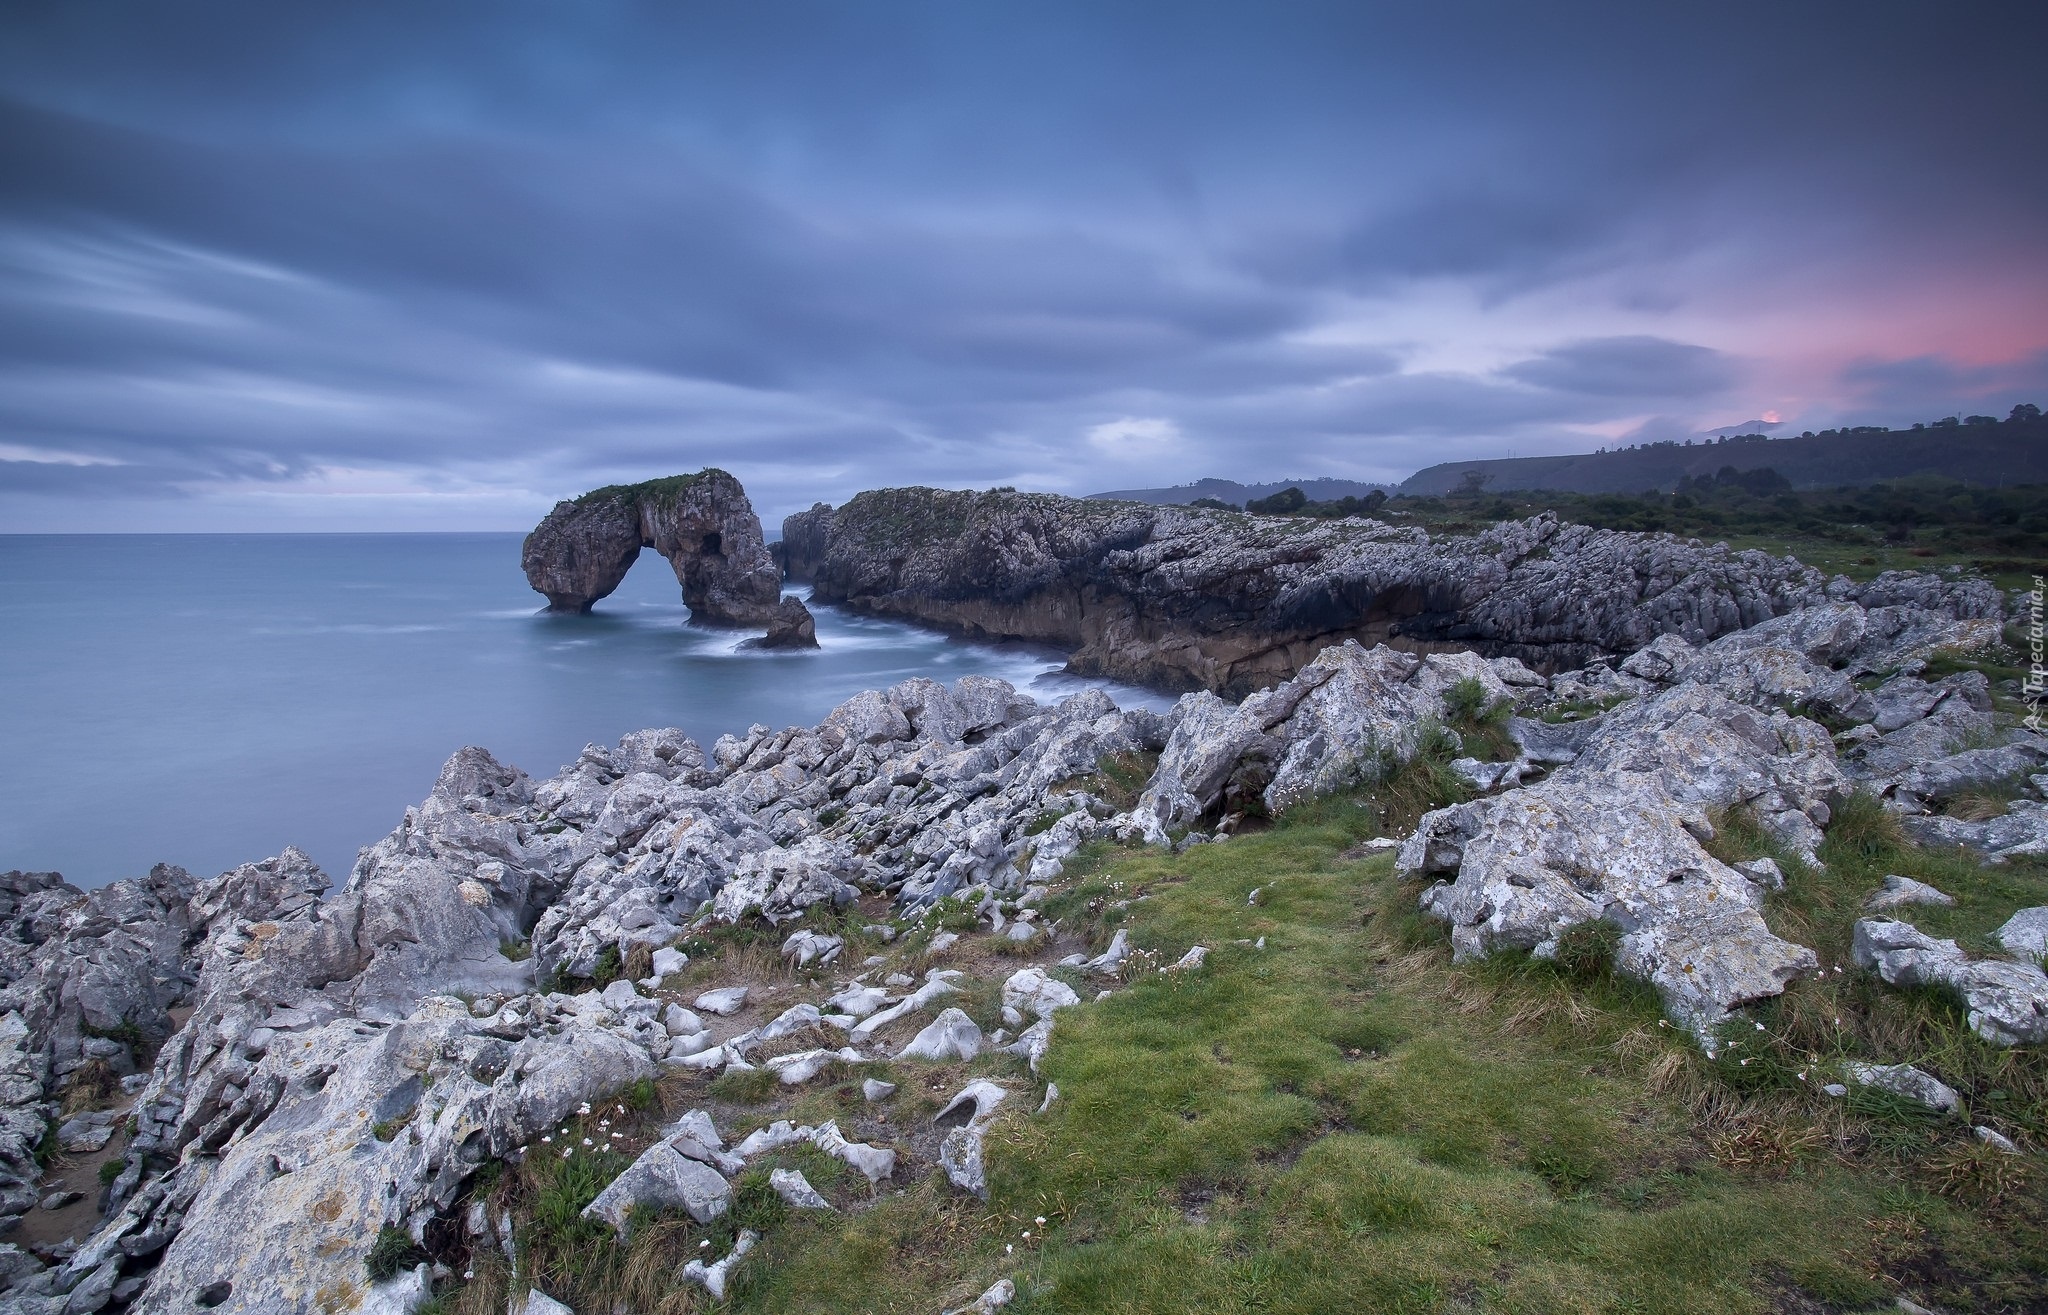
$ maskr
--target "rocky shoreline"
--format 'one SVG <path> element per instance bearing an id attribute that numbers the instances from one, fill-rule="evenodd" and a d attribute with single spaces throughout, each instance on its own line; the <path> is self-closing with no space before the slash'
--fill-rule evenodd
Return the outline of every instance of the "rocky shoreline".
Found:
<path id="1" fill-rule="evenodd" d="M 1898 573 L 1858 587 L 1782 559 L 1528 520 L 1451 541 L 1378 525 L 1241 525 L 1222 514 L 1014 495 L 894 490 L 795 518 L 784 551 L 826 598 L 890 615 L 1076 643 L 1078 667 L 1201 685 L 1166 714 L 1122 709 L 1094 690 L 1044 707 L 996 679 L 913 680 L 853 697 L 815 727 L 753 728 L 704 748 L 676 729 L 635 732 L 540 781 L 474 747 L 450 757 L 430 795 L 360 859 L 339 890 L 297 850 L 199 882 L 175 867 L 85 893 L 46 873 L 0 875 L 0 1215 L 41 1210 L 46 1137 L 110 1153 L 90 1235 L 35 1250 L 0 1242 L 0 1312 L 409 1311 L 424 1300 L 444 1254 L 519 1251 L 514 1228 L 473 1189 L 488 1167 L 617 1141 L 633 1158 L 589 1210 L 624 1231 L 642 1207 L 719 1218 L 749 1160 L 790 1144 L 814 1147 L 886 1192 L 937 1173 L 957 1192 L 986 1193 L 982 1135 L 1059 1097 L 1036 1076 L 1062 1010 L 1119 988 L 1138 960 L 1123 934 L 1100 946 L 1040 912 L 1085 844 L 1211 845 L 1319 796 L 1369 785 L 1445 744 L 1461 715 L 1485 709 L 1514 747 L 1494 760 L 1451 746 L 1475 796 L 1384 842 L 1461 959 L 1513 948 L 1550 956 L 1580 926 L 1613 928 L 1617 969 L 1654 987 L 1669 1019 L 1711 1051 L 1732 1015 L 1821 966 L 1814 950 L 1771 933 L 1760 912 L 1785 875 L 1769 862 L 1727 866 L 1707 852 L 1716 827 L 1739 812 L 1805 862 L 1852 792 L 1873 794 L 1932 840 L 1999 856 L 2048 852 L 2048 803 L 2028 799 L 1987 822 L 1934 814 L 1963 790 L 2042 772 L 2048 741 L 2002 717 L 1980 672 L 1926 678 L 1929 660 L 1999 643 L 2002 601 L 1982 580 Z M 708 1102 L 635 1142 L 600 1119 L 640 1083 L 759 1072 L 774 1093 L 884 1059 L 934 1069 L 997 1048 L 1019 1058 L 1015 1071 L 962 1084 L 932 1121 L 891 1122 L 889 1084 L 870 1080 L 866 1107 L 828 1123 L 771 1122 L 728 1147 L 729 1113 Z M 1948 982 L 1992 1045 L 2048 1041 L 2048 977 L 2033 960 L 1976 957 L 1888 915 L 1858 924 L 1856 960 L 1889 983 Z M 805 974 L 794 983 L 693 977 L 690 960 L 719 929 L 755 929 Z M 602 597 L 574 504 L 562 504 L 536 553 L 575 577 L 562 598 Z M 744 1234 L 676 1277 L 719 1295 L 754 1243 Z M 956 1006 L 979 990 L 1000 991 L 1004 1027 L 988 1034 Z M 819 1208 L 803 1175 L 777 1170 L 776 1192 L 794 1208 Z M 2025 910 L 2008 926 L 2008 947 L 2035 944 L 2048 910 Z M 388 1236 L 418 1256 L 380 1276 L 370 1254 Z M 1194 945 L 1171 970 L 1201 973 L 1209 947 Z M 700 598 L 754 597 L 699 577 Z M 698 532 L 678 519 L 655 545 Z M 1007 1302 L 1005 1279 L 976 1308 Z"/>
<path id="2" fill-rule="evenodd" d="M 864 492 L 837 509 L 820 504 L 783 522 L 784 558 L 790 579 L 811 581 L 815 599 L 874 614 L 928 622 L 976 637 L 1029 639 L 1068 647 L 1072 672 L 1176 689 L 1207 689 L 1236 698 L 1287 679 L 1329 645 L 1349 639 L 1417 652 L 1460 651 L 1516 658 L 1545 673 L 1625 656 L 1667 633 L 1696 644 L 1825 601 L 1848 601 L 1873 609 L 1922 604 L 1932 588 L 1944 613 L 1972 619 L 1997 618 L 2001 602 L 1990 585 L 1892 573 L 1862 586 L 1779 557 L 1671 536 L 1596 530 L 1544 515 L 1462 536 L 1430 537 L 1423 529 L 1360 519 L 1326 521 L 1257 517 L 1210 509 L 1073 499 L 1047 494 L 907 488 Z"/>

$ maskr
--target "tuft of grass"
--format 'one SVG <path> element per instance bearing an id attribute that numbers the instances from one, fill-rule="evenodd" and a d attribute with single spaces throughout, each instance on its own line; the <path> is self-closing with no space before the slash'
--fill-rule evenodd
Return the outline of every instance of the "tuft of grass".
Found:
<path id="1" fill-rule="evenodd" d="M 387 1225 L 380 1229 L 366 1257 L 365 1264 L 370 1280 L 377 1282 L 388 1280 L 428 1260 L 427 1254 L 414 1241 L 404 1228 Z"/>
<path id="2" fill-rule="evenodd" d="M 95 1057 L 84 1060 L 72 1073 L 64 1090 L 60 1106 L 61 1112 L 68 1115 L 107 1107 L 119 1091 L 119 1080 L 112 1067 L 106 1060 Z"/>
<path id="3" fill-rule="evenodd" d="M 1489 704 L 1486 689 L 1477 679 L 1467 677 L 1456 683 L 1443 694 L 1448 725 L 1461 739 L 1466 754 L 1488 762 L 1508 761 L 1518 756 L 1519 748 L 1507 730 L 1507 723 L 1514 710 L 1513 702 L 1507 698 Z"/>

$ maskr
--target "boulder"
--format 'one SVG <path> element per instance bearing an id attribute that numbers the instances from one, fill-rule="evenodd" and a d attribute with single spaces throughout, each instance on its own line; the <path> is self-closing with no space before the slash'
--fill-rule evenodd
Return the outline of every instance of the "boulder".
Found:
<path id="1" fill-rule="evenodd" d="M 1964 999 L 1970 1027 L 1986 1040 L 1999 1045 L 2038 1044 L 2048 1039 L 2048 975 L 2037 964 L 1968 959 L 1953 940 L 1929 938 L 1909 923 L 1887 919 L 1861 919 L 1855 924 L 1851 956 L 1859 966 L 1875 971 L 1886 983 L 1902 986 L 1937 985 L 1953 989 Z"/>
<path id="2" fill-rule="evenodd" d="M 1955 899 L 1930 885 L 1897 874 L 1884 876 L 1882 887 L 1866 898 L 1864 906 L 1867 911 L 1877 912 L 1913 905 L 1953 906 Z"/>
<path id="3" fill-rule="evenodd" d="M 681 1209 L 700 1224 L 706 1224 L 727 1212 L 732 1200 L 731 1186 L 715 1168 L 685 1156 L 665 1141 L 650 1146 L 582 1211 L 582 1217 L 601 1219 L 613 1225 L 622 1241 L 629 1235 L 630 1215 L 637 1207 L 658 1210 Z"/>
<path id="4" fill-rule="evenodd" d="M 770 1179 L 771 1187 L 783 1201 L 794 1208 L 832 1210 L 831 1203 L 815 1190 L 800 1171 L 778 1169 L 771 1172 Z"/>
<path id="5" fill-rule="evenodd" d="M 1924 1071 L 1909 1065 L 1882 1065 L 1858 1061 L 1848 1061 L 1843 1066 L 1844 1075 L 1859 1085 L 1887 1092 L 1913 1101 L 1938 1112 L 1954 1112 L 1960 1104 L 1960 1095 L 1955 1090 Z"/>
<path id="6" fill-rule="evenodd" d="M 897 1053 L 897 1059 L 919 1058 L 940 1062 L 972 1059 L 981 1051 L 982 1035 L 977 1025 L 962 1011 L 956 1008 L 948 1008 Z"/>

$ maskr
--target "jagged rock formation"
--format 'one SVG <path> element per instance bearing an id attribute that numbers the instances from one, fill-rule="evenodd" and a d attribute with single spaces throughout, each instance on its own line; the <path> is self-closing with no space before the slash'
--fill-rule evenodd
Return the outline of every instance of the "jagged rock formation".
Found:
<path id="1" fill-rule="evenodd" d="M 1133 951 L 1124 933 L 1091 959 L 1038 911 L 1069 856 L 1090 839 L 1224 844 L 1241 816 L 1372 780 L 1442 735 L 1455 703 L 1512 702 L 1514 762 L 1457 764 L 1491 793 L 1425 817 L 1397 860 L 1462 957 L 1514 946 L 1549 954 L 1575 926 L 1605 920 L 1620 931 L 1616 969 L 1655 984 L 1671 1017 L 1709 1042 L 1727 1015 L 1815 966 L 1814 952 L 1771 934 L 1759 910 L 1788 875 L 1767 864 L 1722 865 L 1702 848 L 1718 809 L 1747 809 L 1792 852 L 1810 855 L 1845 792 L 1859 783 L 1910 809 L 1971 769 L 1964 755 L 2010 750 L 2031 762 L 2037 741 L 1993 725 L 1981 678 L 1918 679 L 1915 654 L 1985 635 L 1974 591 L 1953 581 L 1901 576 L 1863 591 L 1872 604 L 1823 599 L 1698 646 L 1664 633 L 1625 660 L 1544 676 L 1514 657 L 1333 644 L 1278 687 L 1233 706 L 1207 691 L 1186 695 L 1169 714 L 1122 710 L 1095 690 L 1043 707 L 999 680 L 911 681 L 851 698 L 817 726 L 723 737 L 707 753 L 678 730 L 638 731 L 538 783 L 475 747 L 454 754 L 428 797 L 360 859 L 339 892 L 296 850 L 201 883 L 172 868 L 86 896 L 41 873 L 0 879 L 0 1208 L 27 1208 L 52 1097 L 93 1058 L 133 1065 L 137 1040 L 169 1033 L 138 1089 L 102 1227 L 53 1268 L 9 1267 L 1 1308 L 44 1315 L 109 1307 L 163 1313 L 409 1309 L 426 1290 L 425 1268 L 372 1285 L 364 1256 L 383 1228 L 513 1252 L 516 1232 L 469 1193 L 481 1166 L 534 1153 L 589 1105 L 662 1070 L 764 1069 L 794 1089 L 835 1065 L 939 1063 L 996 1047 L 1037 1064 L 1080 994 L 1045 971 L 1063 965 L 1113 987 Z M 923 910 L 951 895 L 1031 962 L 1001 984 L 1004 1031 L 986 1034 L 948 999 L 972 987 L 962 970 L 930 966 L 922 979 L 868 966 L 807 1001 L 697 981 L 689 998 L 660 992 L 689 959 L 678 943 L 711 923 L 788 922 L 814 907 Z M 751 1157 L 803 1140 L 885 1184 L 917 1153 L 964 1192 L 986 1191 L 983 1133 L 1028 1103 L 982 1078 L 944 1107 L 921 1153 L 875 1123 L 769 1124 L 728 1150 L 705 1112 L 685 1114 L 600 1199 L 614 1226 L 666 1199 L 707 1216 Z M 1998 1043 L 2048 1036 L 2048 978 L 2035 967 L 1969 959 L 1897 922 L 1859 926 L 1856 953 L 1889 981 L 1944 980 L 1968 994 L 1980 1033 Z M 844 970 L 845 937 L 805 926 L 782 942 L 786 959 Z M 541 985 L 636 961 L 653 975 L 568 995 Z M 1116 794 L 1106 761 L 1127 768 L 1157 760 L 1141 795 Z M 739 1245 L 692 1276 L 719 1291 L 747 1251 Z M 2007 944 L 2033 946 L 2048 913 L 2012 921 Z M 1207 948 L 1195 945 L 1167 971 L 1201 973 Z M 1612 707 L 1568 725 L 1539 720 L 1596 703 Z M 2000 742 L 1961 750 L 1948 737 L 1959 726 Z M 1873 690 L 1850 678 L 1863 670 L 1897 673 Z"/>
<path id="2" fill-rule="evenodd" d="M 697 474 L 604 488 L 558 504 L 526 538 L 521 563 L 533 589 L 547 597 L 550 611 L 585 612 L 616 589 L 644 547 L 652 547 L 670 562 L 694 620 L 711 625 L 762 626 L 776 624 L 783 607 L 779 570 L 764 541 L 760 523 L 739 481 L 723 470 L 707 469 Z"/>
<path id="3" fill-rule="evenodd" d="M 1826 577 L 1794 560 L 1674 538 L 1565 526 L 1547 515 L 1465 536 L 1431 539 L 1424 531 L 1367 520 L 1321 521 L 1247 517 L 1225 512 L 1001 492 L 958 492 L 913 488 L 865 492 L 838 509 L 818 507 L 784 521 L 791 576 L 812 578 L 815 599 L 984 635 L 1038 640 L 1072 648 L 1071 671 L 1239 696 L 1286 680 L 1329 644 L 1348 639 L 1416 651 L 1471 650 L 1552 671 L 1633 652 L 1666 633 L 1696 644 L 1829 599 L 1880 607 L 1910 602 L 1965 620 L 1998 616 L 1998 593 L 1985 581 L 1914 576 L 1909 600 L 1892 576 L 1864 586 Z"/>

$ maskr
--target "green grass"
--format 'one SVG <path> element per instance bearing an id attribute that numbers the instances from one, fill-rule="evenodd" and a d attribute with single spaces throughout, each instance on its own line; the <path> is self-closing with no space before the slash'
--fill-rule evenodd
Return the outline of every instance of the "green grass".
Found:
<path id="1" fill-rule="evenodd" d="M 1512 701 L 1506 698 L 1489 704 L 1485 688 L 1476 678 L 1466 678 L 1455 683 L 1444 695 L 1448 726 L 1461 737 L 1465 754 L 1487 762 L 1510 761 L 1519 755 L 1519 748 L 1507 730 L 1507 722 L 1514 709 Z"/>
<path id="2" fill-rule="evenodd" d="M 677 1313 L 711 1308 L 673 1276 L 688 1255 L 722 1252 L 740 1225 L 764 1233 L 727 1306 L 737 1312 L 925 1312 L 964 1304 L 1001 1275 L 1019 1282 L 1015 1312 L 1666 1312 L 1867 1311 L 1901 1294 L 1946 1311 L 2028 1311 L 2048 1305 L 2048 1233 L 2033 1156 L 1987 1153 L 1959 1120 L 1932 1118 L 1867 1095 L 1835 1102 L 1817 1091 L 1824 1067 L 1849 1056 L 1921 1063 L 1965 1092 L 1971 1113 L 2033 1147 L 2048 1141 L 2048 1065 L 2032 1050 L 1989 1047 L 1966 1032 L 1953 1000 L 1893 990 L 1842 964 L 1861 901 L 1888 871 L 1920 877 L 1957 896 L 1956 909 L 1912 912 L 1932 933 L 1978 939 L 2017 907 L 2048 900 L 2041 868 L 1990 869 L 1907 845 L 1874 803 L 1852 798 L 1837 810 L 1818 872 L 1778 852 L 1789 884 L 1766 908 L 1774 927 L 1816 948 L 1829 971 L 1756 1010 L 1712 1061 L 1663 1020 L 1652 992 L 1613 973 L 1613 935 L 1599 926 L 1568 935 L 1555 962 L 1512 955 L 1452 966 L 1443 930 L 1421 916 L 1386 856 L 1344 858 L 1358 841 L 1460 795 L 1436 745 L 1364 793 L 1309 803 L 1261 831 L 1182 853 L 1101 847 L 1080 854 L 1045 909 L 1099 946 L 1121 925 L 1150 957 L 1109 1000 L 1064 1012 L 1042 1071 L 1063 1093 L 1044 1116 L 1021 1064 L 988 1055 L 958 1072 L 994 1074 L 1020 1091 L 988 1134 L 989 1201 L 955 1194 L 935 1172 L 877 1192 L 807 1147 L 756 1163 L 741 1180 L 735 1214 L 710 1228 L 654 1219 L 625 1246 L 575 1216 L 618 1165 L 533 1158 L 497 1188 L 519 1200 L 528 1272 L 577 1308 Z M 889 1116 L 907 1134 L 944 1098 L 921 1065 L 885 1070 L 904 1085 Z M 838 1212 L 786 1211 L 762 1188 L 769 1168 L 800 1167 Z M 855 1108 L 854 1078 L 803 1094 L 788 1115 L 810 1122 Z M 1721 817 L 1714 850 L 1730 860 L 1774 851 L 1752 820 Z M 744 1105 L 767 1094 L 726 1076 L 703 1094 Z M 1156 972 L 1197 942 L 1212 952 L 1196 973 Z M 959 1000 L 978 1019 L 994 1005 L 986 990 Z"/>
<path id="3" fill-rule="evenodd" d="M 663 506 L 672 505 L 683 493 L 708 476 L 725 473 L 715 468 L 707 468 L 701 472 L 657 478 L 634 484 L 604 486 L 575 498 L 576 505 L 588 505 L 604 501 L 635 502 L 646 499 Z"/>

